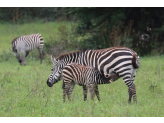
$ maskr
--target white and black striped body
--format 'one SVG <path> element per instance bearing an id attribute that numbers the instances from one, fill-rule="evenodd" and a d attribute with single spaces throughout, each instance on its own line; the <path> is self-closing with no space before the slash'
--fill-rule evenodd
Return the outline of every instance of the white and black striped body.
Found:
<path id="1" fill-rule="evenodd" d="M 110 79 L 103 76 L 101 74 L 98 70 L 94 68 L 89 66 L 85 66 L 80 64 L 74 63 L 68 63 L 64 68 L 62 72 L 63 82 L 63 100 L 65 103 L 65 99 L 66 93 L 70 101 L 71 94 L 76 83 L 77 84 L 81 86 L 84 86 L 89 87 L 90 93 L 91 93 L 91 97 L 93 100 L 94 96 L 95 92 L 99 101 L 100 101 L 99 93 L 97 84 L 108 84 L 112 82 L 108 80 Z M 85 94 L 84 92 L 84 95 L 87 95 L 87 89 Z"/>
<path id="2" fill-rule="evenodd" d="M 26 65 L 25 60 L 25 59 L 28 55 L 30 51 L 35 50 L 37 48 L 39 50 L 41 61 L 40 63 L 42 63 L 43 51 L 43 47 L 44 43 L 43 38 L 41 35 L 42 34 L 33 34 L 29 35 L 21 36 L 20 37 L 13 39 L 12 44 L 12 50 L 14 54 L 20 63 L 22 65 Z M 19 53 L 20 52 L 21 52 L 22 58 L 21 60 Z"/>
<path id="3" fill-rule="evenodd" d="M 111 47 L 111 48 L 96 50 L 87 50 L 83 52 L 78 51 L 76 52 L 65 54 L 60 56 L 56 59 L 52 59 L 54 65 L 52 68 L 51 73 L 47 81 L 48 86 L 50 86 L 50 87 L 55 83 L 59 81 L 59 79 L 61 72 L 65 65 L 66 65 L 69 63 L 74 62 L 78 63 L 82 65 L 85 65 L 93 67 L 101 72 L 102 75 L 109 75 L 110 73 L 111 68 L 118 76 L 119 77 L 123 78 L 123 79 L 125 83 L 129 88 L 129 102 L 131 102 L 131 98 L 133 94 L 133 97 L 134 101 L 137 101 L 136 96 L 136 91 L 135 86 L 133 82 L 136 74 L 137 69 L 140 67 L 140 62 L 137 53 L 130 49 L 125 47 Z"/>

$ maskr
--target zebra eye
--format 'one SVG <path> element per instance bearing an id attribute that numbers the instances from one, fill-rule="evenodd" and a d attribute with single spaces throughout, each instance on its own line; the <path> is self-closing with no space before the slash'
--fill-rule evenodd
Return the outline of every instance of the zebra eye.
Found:
<path id="1" fill-rule="evenodd" d="M 51 68 L 51 71 L 53 71 L 53 68 Z"/>

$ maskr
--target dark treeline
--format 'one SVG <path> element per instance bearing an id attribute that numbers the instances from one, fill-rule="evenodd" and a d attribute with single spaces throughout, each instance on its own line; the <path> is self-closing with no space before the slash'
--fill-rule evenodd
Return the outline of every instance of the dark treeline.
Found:
<path id="1" fill-rule="evenodd" d="M 141 55 L 147 55 L 155 53 L 156 54 L 164 54 L 164 14 L 164 8 L 146 7 L 138 7 L 140 8 L 132 7 L 74 7 L 69 8 L 67 7 L 31 7 L 27 8 L 23 7 L 6 7 L 4 8 L 0 8 L 0 22 L 2 23 L 6 22 L 15 23 L 24 23 L 31 22 L 39 20 L 43 20 L 43 22 L 52 21 L 59 21 L 63 20 L 76 22 L 76 27 L 73 33 L 81 36 L 85 36 L 85 40 L 81 41 L 79 49 L 94 49 L 105 48 L 113 46 L 126 46 L 132 48 L 137 51 Z"/>
<path id="2" fill-rule="evenodd" d="M 92 8 L 69 8 L 69 12 L 71 13 L 78 18 L 78 25 L 76 29 L 76 32 L 81 35 L 90 35 L 90 37 L 84 41 L 84 45 L 82 45 L 83 47 L 90 48 L 103 48 L 113 46 L 126 46 L 132 48 L 137 51 L 140 55 L 146 55 L 154 53 L 157 54 L 163 54 L 164 52 L 164 29 L 163 25 L 164 19 L 164 8 L 149 8 L 143 7 L 145 8 L 125 7 L 94 7 L 96 8 L 90 7 Z"/>
<path id="3" fill-rule="evenodd" d="M 23 23 L 32 22 L 38 19 L 42 19 L 48 21 L 55 21 L 61 17 L 65 19 L 69 19 L 68 13 L 66 8 L 58 7 L 1 7 L 0 10 L 0 21 L 2 22 L 6 22 Z"/>

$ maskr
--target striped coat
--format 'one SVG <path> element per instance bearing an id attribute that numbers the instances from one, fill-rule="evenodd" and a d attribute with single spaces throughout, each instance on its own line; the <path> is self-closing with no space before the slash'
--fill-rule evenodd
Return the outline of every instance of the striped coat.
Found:
<path id="1" fill-rule="evenodd" d="M 91 94 L 91 98 L 93 99 L 94 98 L 94 94 L 96 94 L 97 97 L 100 102 L 100 100 L 98 88 L 97 84 L 107 84 L 112 82 L 112 77 L 110 76 L 107 78 L 106 78 L 103 76 L 101 74 L 98 70 L 94 68 L 89 66 L 85 66 L 80 64 L 74 63 L 68 63 L 64 68 L 62 72 L 63 82 L 63 86 L 62 86 L 64 90 L 63 91 L 63 100 L 65 103 L 65 99 L 66 93 L 68 98 L 70 101 L 71 94 L 73 90 L 75 84 L 82 86 L 90 87 L 89 88 Z M 87 95 L 87 90 L 84 94 L 84 96 Z M 115 75 L 116 77 L 116 74 L 112 74 Z"/>

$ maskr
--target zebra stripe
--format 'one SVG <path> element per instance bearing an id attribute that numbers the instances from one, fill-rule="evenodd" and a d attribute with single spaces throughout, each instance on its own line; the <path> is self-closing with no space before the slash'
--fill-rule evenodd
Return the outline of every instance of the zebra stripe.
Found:
<path id="1" fill-rule="evenodd" d="M 83 86 L 89 87 L 89 88 L 91 95 L 91 99 L 94 99 L 94 95 L 95 93 L 97 97 L 100 102 L 100 100 L 98 88 L 97 84 L 106 84 L 110 83 L 109 78 L 106 78 L 103 76 L 101 74 L 98 70 L 92 67 L 82 65 L 74 63 L 70 63 L 65 66 L 62 72 L 63 80 L 63 86 L 62 86 L 64 90 L 63 91 L 63 102 L 65 102 L 65 97 L 67 93 L 68 100 L 71 101 L 70 99 L 71 95 L 72 92 L 75 84 L 77 84 Z M 85 94 L 84 92 L 84 95 L 87 95 L 87 90 Z M 70 87 L 71 86 L 73 87 Z"/>
<path id="2" fill-rule="evenodd" d="M 124 80 L 125 84 L 127 85 L 129 89 L 129 93 L 133 95 L 133 99 L 136 103 L 137 102 L 136 95 L 136 91 L 135 86 L 133 82 L 136 75 L 136 72 L 140 66 L 140 62 L 139 57 L 136 52 L 128 48 L 124 47 L 111 47 L 111 48 L 95 50 L 77 51 L 61 55 L 56 59 L 53 58 L 51 59 L 54 64 L 53 69 L 55 69 L 55 71 L 51 71 L 51 73 L 47 81 L 47 85 L 51 88 L 54 83 L 58 82 L 59 78 L 61 75 L 60 74 L 65 65 L 66 65 L 69 63 L 74 62 L 78 63 L 82 65 L 85 65 L 93 67 L 96 69 L 98 69 L 102 75 L 109 76 L 111 69 L 112 69 L 114 73 L 115 73 Z M 131 96 L 129 96 L 129 104 L 131 101 Z M 54 65 L 57 63 L 58 63 L 58 65 Z M 57 73 L 59 76 L 56 76 Z"/>
<path id="3" fill-rule="evenodd" d="M 41 59 L 40 63 L 42 63 L 43 53 L 43 49 L 44 43 L 43 36 L 42 38 L 41 34 L 30 34 L 32 35 L 27 35 L 18 37 L 12 40 L 14 41 L 11 42 L 12 46 L 12 50 L 11 50 L 20 63 L 22 65 L 26 65 L 25 60 L 26 56 L 27 57 L 29 53 L 29 51 L 31 51 L 37 48 L 39 51 L 40 55 L 40 59 Z M 22 56 L 22 60 L 20 57 L 19 52 L 21 52 Z"/>

